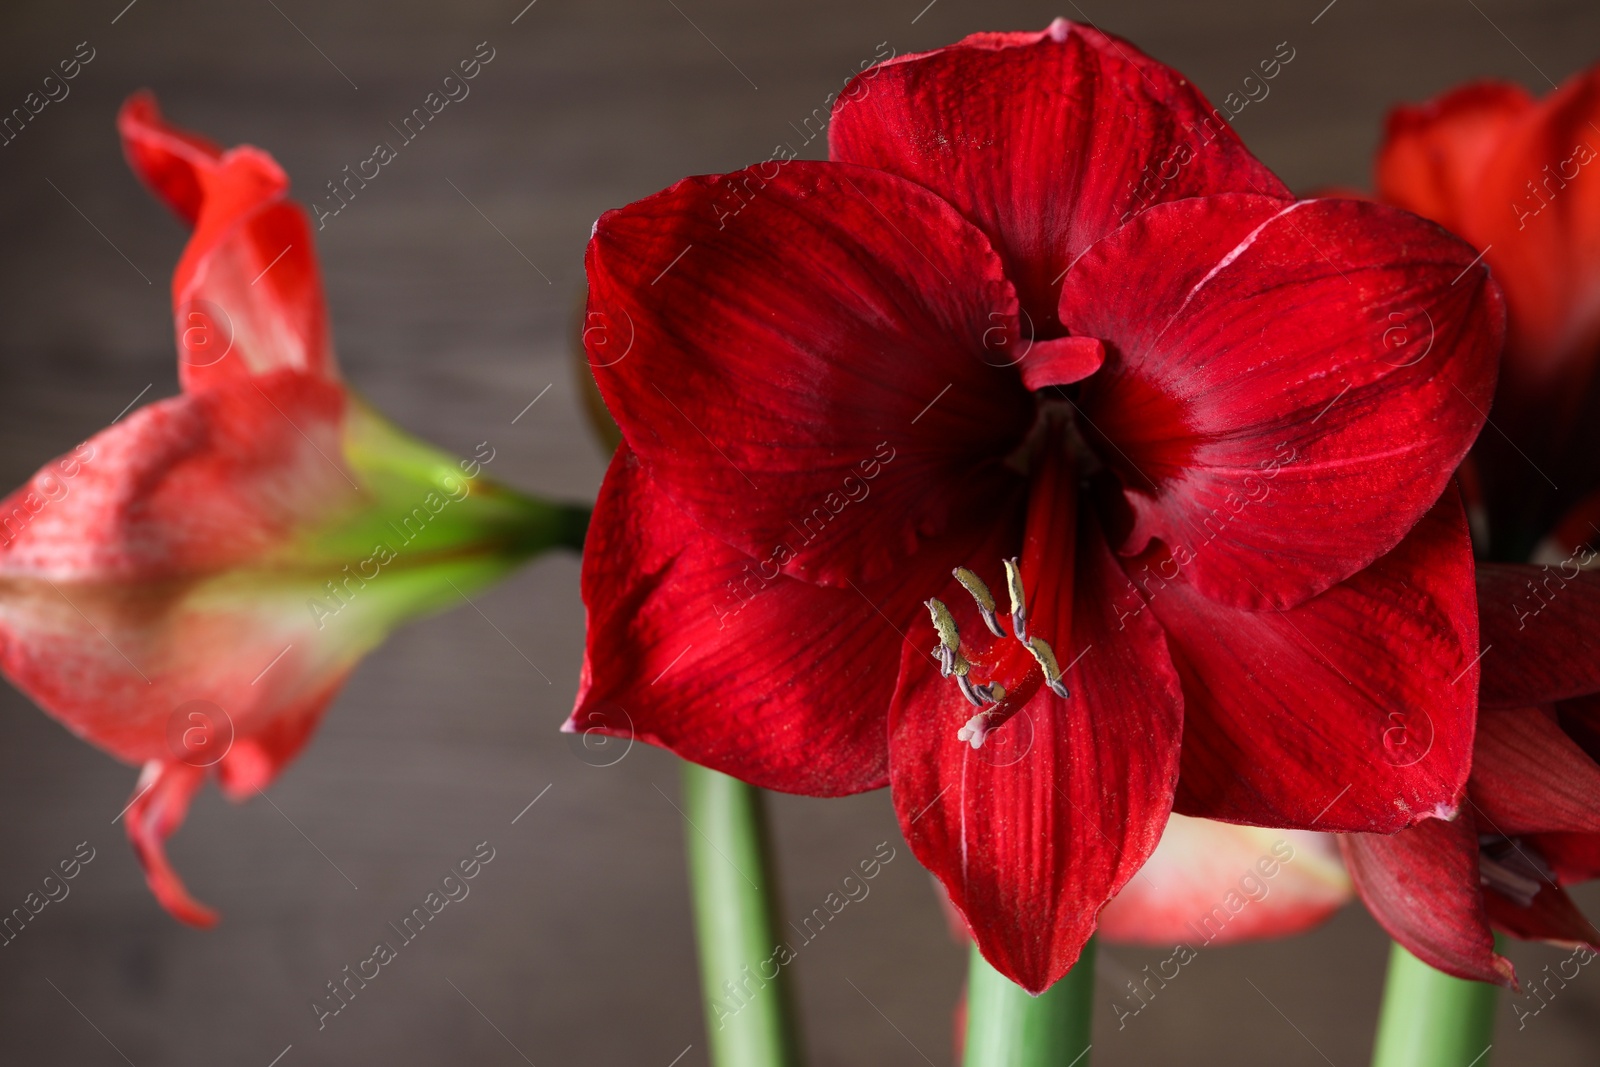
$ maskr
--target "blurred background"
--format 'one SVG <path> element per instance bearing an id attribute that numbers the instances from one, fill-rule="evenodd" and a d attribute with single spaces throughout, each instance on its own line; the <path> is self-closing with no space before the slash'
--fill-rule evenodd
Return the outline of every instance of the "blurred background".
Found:
<path id="1" fill-rule="evenodd" d="M 12 2 L 0 14 L 0 109 L 10 110 L 86 41 L 94 56 L 61 99 L 0 150 L 0 484 L 7 488 L 110 422 L 123 408 L 177 392 L 168 282 L 186 233 L 123 166 L 112 120 L 127 93 L 152 86 L 171 119 L 226 144 L 252 142 L 274 153 L 306 202 L 358 161 L 483 41 L 494 53 L 478 79 L 318 234 L 339 357 L 351 382 L 401 425 L 463 455 L 485 439 L 497 449 L 494 476 L 547 496 L 592 501 L 607 459 L 584 425 L 568 348 L 591 221 L 688 173 L 725 171 L 768 158 L 884 42 L 898 53 L 929 49 L 978 30 L 1040 29 L 1059 14 L 1126 36 L 1220 100 L 1286 41 L 1295 57 L 1235 122 L 1246 142 L 1294 188 L 1366 184 L 1385 109 L 1481 75 L 1510 78 L 1540 91 L 1600 57 L 1600 6 L 1578 0 L 1292 0 L 983 0 L 519 0 L 364 3 L 299 0 Z M 0 1063 L 95 1065 L 624 1064 L 685 1067 L 705 1063 L 673 758 L 644 746 L 587 750 L 556 732 L 574 695 L 584 633 L 576 557 L 547 557 L 467 608 L 404 629 L 357 671 L 310 747 L 263 800 L 234 807 L 208 789 L 170 848 L 191 889 L 225 916 L 211 933 L 180 927 L 154 904 L 115 817 L 131 795 L 135 773 L 75 739 L 8 687 L 0 690 L 0 912 L 15 906 L 84 841 L 95 853 L 70 890 L 0 951 Z M 806 913 L 884 841 L 899 850 L 863 900 L 844 911 L 792 966 L 815 1065 L 947 1064 L 965 962 L 881 792 L 838 802 L 779 797 L 773 804 L 784 897 Z M 1130 977 L 1171 950 L 1103 949 L 1095 1064 L 1363 1064 L 1368 1055 L 1388 940 L 1355 906 L 1302 940 L 1208 949 L 1121 1030 L 1112 1007 Z M 1600 971 L 1587 968 L 1519 1029 L 1513 998 L 1501 997 L 1494 1064 L 1591 1065 L 1600 1046 Z M 309 1003 L 483 840 L 496 856 L 455 904 L 320 1033 Z M 1510 955 L 1526 974 L 1568 953 L 1516 945 Z"/>

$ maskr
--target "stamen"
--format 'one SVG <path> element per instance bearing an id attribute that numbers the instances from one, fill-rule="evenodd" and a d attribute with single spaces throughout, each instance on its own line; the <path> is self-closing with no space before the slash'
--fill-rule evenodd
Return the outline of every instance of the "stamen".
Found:
<path id="1" fill-rule="evenodd" d="M 1495 890 L 1524 908 L 1531 906 L 1545 882 L 1554 883 L 1554 876 L 1543 856 L 1527 842 L 1498 835 L 1480 835 L 1480 884 Z"/>
<path id="2" fill-rule="evenodd" d="M 940 668 L 941 677 L 949 678 L 952 674 L 959 676 L 964 676 L 969 672 L 971 665 L 959 652 L 940 644 L 936 646 L 932 653 Z"/>
<path id="3" fill-rule="evenodd" d="M 1055 695 L 1063 699 L 1069 698 L 1070 694 L 1062 679 L 1062 673 L 1057 660 L 1050 646 L 1041 638 L 1034 636 L 1025 641 L 1025 645 L 1039 664 L 1045 676 L 1047 685 Z"/>
<path id="4" fill-rule="evenodd" d="M 985 707 L 985 702 L 965 672 L 956 675 L 958 685 L 964 696 L 975 706 L 981 708 Z"/>
<path id="5" fill-rule="evenodd" d="M 957 566 L 953 571 L 954 576 L 976 601 L 983 618 L 990 631 L 997 637 L 1007 636 L 998 621 L 995 610 L 996 603 L 987 586 L 972 570 Z"/>
<path id="6" fill-rule="evenodd" d="M 1026 607 L 1021 574 L 1017 559 L 1014 557 L 1004 561 L 1007 585 L 1011 604 L 1011 613 L 1014 632 L 1019 641 L 1027 642 L 1026 621 Z"/>
<path id="7" fill-rule="evenodd" d="M 963 642 L 954 617 L 945 604 L 935 598 L 925 602 L 940 642 L 931 653 L 943 677 L 954 677 L 964 698 L 978 711 L 958 730 L 958 739 L 975 749 L 982 748 L 987 738 L 1022 709 L 1043 684 L 1062 700 L 1070 696 L 1052 646 L 1042 638 L 1028 636 L 1026 601 L 1017 557 L 1003 561 L 1010 602 L 1013 633 L 1009 637 L 997 618 L 995 601 L 986 584 L 970 569 L 958 566 L 952 573 L 973 598 L 995 640 L 980 634 L 976 642 Z"/>

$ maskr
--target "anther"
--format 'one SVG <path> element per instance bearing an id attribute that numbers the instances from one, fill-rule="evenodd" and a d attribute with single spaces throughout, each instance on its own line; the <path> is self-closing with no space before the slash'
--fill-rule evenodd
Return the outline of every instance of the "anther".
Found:
<path id="1" fill-rule="evenodd" d="M 990 631 L 997 637 L 1007 636 L 998 621 L 996 614 L 996 603 L 986 584 L 972 571 L 963 567 L 956 567 L 953 571 L 954 576 L 976 601 L 983 618 Z"/>
<path id="2" fill-rule="evenodd" d="M 936 598 L 930 598 L 926 603 L 935 629 L 943 647 L 953 652 L 959 648 L 960 640 L 956 622 L 946 606 Z"/>
<path id="3" fill-rule="evenodd" d="M 1004 561 L 1006 579 L 1011 605 L 1011 614 L 1014 633 L 1019 641 L 1027 642 L 1026 619 L 1026 607 L 1021 575 L 1017 559 L 1014 557 Z"/>
<path id="4" fill-rule="evenodd" d="M 1025 641 L 1025 645 L 1039 664 L 1044 674 L 1047 685 L 1054 694 L 1063 699 L 1069 698 L 1070 694 L 1062 679 L 1062 672 L 1052 649 L 1044 639 L 1034 636 Z"/>

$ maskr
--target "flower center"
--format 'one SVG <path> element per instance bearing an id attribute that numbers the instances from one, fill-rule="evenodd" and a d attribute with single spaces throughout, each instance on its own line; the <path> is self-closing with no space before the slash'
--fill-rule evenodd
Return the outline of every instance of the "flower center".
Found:
<path id="1" fill-rule="evenodd" d="M 1529 908 L 1544 884 L 1554 884 L 1554 876 L 1545 859 L 1532 845 L 1522 839 L 1495 834 L 1482 834 L 1480 838 L 1480 884 L 1492 889 L 1524 908 Z"/>
<path id="2" fill-rule="evenodd" d="M 953 677 L 964 697 L 978 710 L 958 732 L 958 739 L 979 750 L 989 736 L 1030 700 L 1042 684 L 1063 700 L 1069 696 L 1054 650 L 1043 638 L 1029 632 L 1022 577 L 1017 559 L 1004 560 L 1006 584 L 1010 600 L 1009 635 L 996 611 L 996 603 L 986 584 L 973 571 L 958 567 L 952 573 L 973 598 L 988 631 L 964 640 L 948 607 L 936 598 L 926 601 L 939 642 L 933 652 L 943 677 Z"/>

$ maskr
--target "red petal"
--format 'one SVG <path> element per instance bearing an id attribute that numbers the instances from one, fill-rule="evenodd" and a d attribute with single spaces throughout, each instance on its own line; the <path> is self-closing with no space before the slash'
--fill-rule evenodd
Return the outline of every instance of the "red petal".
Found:
<path id="1" fill-rule="evenodd" d="M 1572 833 L 1534 834 L 1526 839 L 1547 861 L 1559 884 L 1568 885 L 1600 878 L 1600 835 Z"/>
<path id="2" fill-rule="evenodd" d="M 1464 816 L 1454 821 L 1431 819 L 1393 835 L 1363 834 L 1342 835 L 1340 841 L 1345 861 L 1359 894 L 1381 926 L 1415 957 L 1452 976 L 1517 988 L 1514 967 L 1496 952 L 1479 882 L 1478 842 L 1472 818 Z"/>
<path id="3" fill-rule="evenodd" d="M 1471 587 L 1472 558 L 1461 505 L 1453 493 L 1432 510 L 1396 550 L 1362 573 L 1292 610 L 1254 613 L 1223 606 L 1198 594 L 1184 582 L 1137 577 L 1163 626 L 1184 686 L 1186 709 L 1183 766 L 1178 805 L 1181 812 L 1253 824 L 1331 830 L 1392 832 L 1423 818 L 1454 810 L 1468 775 L 1476 708 L 1475 623 Z M 1139 600 L 1124 592 L 1125 612 L 1139 613 Z"/>
<path id="4" fill-rule="evenodd" d="M 998 465 L 1021 442 L 1032 422 L 1032 403 L 1008 354 L 1022 345 L 1013 293 L 983 235 L 928 192 L 880 171 L 795 160 L 767 175 L 761 167 L 723 177 L 691 178 L 639 203 L 602 216 L 589 247 L 588 352 L 602 391 L 626 438 L 658 484 L 706 530 L 759 561 L 782 549 L 785 573 L 831 585 L 874 580 L 899 567 L 924 538 L 948 527 L 976 529 L 1016 484 Z"/>
<path id="5" fill-rule="evenodd" d="M 1578 556 L 1558 566 L 1541 566 L 1481 563 L 1477 572 L 1483 656 L 1481 699 L 1485 707 L 1516 707 L 1548 703 L 1600 691 L 1600 576 L 1600 572 L 1578 570 Z"/>
<path id="6" fill-rule="evenodd" d="M 1535 707 L 1511 710 L 1485 710 L 1479 718 L 1471 780 L 1471 793 L 1478 820 L 1485 830 L 1506 836 L 1555 831 L 1600 832 L 1600 766 L 1564 733 L 1552 715 Z"/>
<path id="7" fill-rule="evenodd" d="M 197 927 L 205 928 L 215 925 L 218 913 L 194 900 L 170 864 L 165 851 L 165 842 L 184 821 L 191 799 L 204 783 L 205 771 L 180 762 L 153 760 L 146 764 L 137 784 L 134 798 L 124 814 L 126 831 L 145 873 L 148 886 L 159 902 L 175 919 Z"/>
<path id="8" fill-rule="evenodd" d="M 304 747 L 348 676 L 346 671 L 331 678 L 321 679 L 321 690 L 308 686 L 309 692 L 297 694 L 293 703 L 280 706 L 249 735 L 238 738 L 217 765 L 218 784 L 229 799 L 238 802 L 267 787 Z M 278 699 L 283 699 L 282 686 L 273 686 L 271 690 Z M 274 669 L 284 666 L 281 661 L 272 665 Z"/>
<path id="9" fill-rule="evenodd" d="M 1583 945 L 1600 951 L 1600 932 L 1586 919 L 1566 892 L 1557 886 L 1544 882 L 1530 905 L 1523 907 L 1490 888 L 1484 892 L 1484 904 L 1487 915 L 1496 928 L 1521 939 L 1543 941 L 1571 948 Z"/>
<path id="10" fill-rule="evenodd" d="M 117 123 L 128 164 L 146 185 L 164 199 L 170 208 L 192 227 L 197 221 L 204 198 L 201 174 L 213 171 L 223 151 L 219 146 L 202 136 L 167 125 L 163 120 L 154 93 L 142 90 L 127 98 L 119 113 Z"/>
<path id="11" fill-rule="evenodd" d="M 1378 193 L 1381 199 L 1432 219 L 1458 232 L 1471 203 L 1481 192 L 1477 178 L 1511 124 L 1534 105 L 1526 89 L 1510 83 L 1479 82 L 1460 87 L 1422 106 L 1404 105 L 1391 110 L 1376 165 Z"/>
<path id="12" fill-rule="evenodd" d="M 5 543 L 0 549 L 0 577 L 9 592 L 0 601 L 0 664 L 19 687 L 75 732 L 130 763 L 189 756 L 173 739 L 189 730 L 192 701 L 219 745 L 237 738 L 246 746 L 236 760 L 248 760 L 249 739 L 316 711 L 362 653 L 380 638 L 384 629 L 352 626 L 328 633 L 306 605 L 325 580 L 340 579 L 339 563 L 297 544 L 303 533 L 341 515 L 359 500 L 339 459 L 344 397 L 336 387 L 318 379 L 285 374 L 162 401 L 139 410 L 42 471 L 0 505 Z M 260 743 L 284 759 L 290 746 L 264 737 Z M 223 752 L 206 750 L 193 762 L 210 767 Z M 238 779 L 260 783 L 260 772 Z"/>
<path id="13" fill-rule="evenodd" d="M 220 153 L 210 141 L 165 124 L 151 94 L 139 93 L 126 102 L 118 120 L 130 165 L 151 188 L 196 228 L 174 275 L 173 297 L 181 382 L 187 391 L 286 368 L 336 379 L 319 269 L 305 211 L 285 199 L 289 179 L 269 155 L 248 145 Z"/>
<path id="14" fill-rule="evenodd" d="M 1124 553 L 1142 550 L 1150 537 L 1192 554 L 1187 579 L 1209 597 L 1240 607 L 1290 607 L 1354 574 L 1394 547 L 1439 496 L 1485 420 L 1500 345 L 1501 303 L 1484 272 L 1468 273 L 1475 251 L 1436 227 L 1389 208 L 1355 201 L 1283 201 L 1226 195 L 1154 207 L 1082 256 L 1062 289 L 1062 320 L 1074 333 L 1103 338 L 1113 356 L 1083 388 L 1081 407 L 1091 428 L 1110 442 L 1105 458 L 1118 471 L 1137 522 Z"/>
<path id="15" fill-rule="evenodd" d="M 1143 868 L 1099 914 L 1099 935 L 1107 941 L 1166 946 L 1185 942 L 1194 947 L 1298 933 L 1317 925 L 1350 899 L 1351 888 L 1332 835 L 1241 826 L 1173 814 L 1157 848 Z"/>
<path id="16" fill-rule="evenodd" d="M 1066 337 L 1034 342 L 1020 364 L 1024 383 L 1029 389 L 1037 391 L 1053 385 L 1062 386 L 1077 382 L 1090 376 L 1103 365 L 1105 358 L 1104 346 L 1099 340 L 1085 337 Z"/>
<path id="17" fill-rule="evenodd" d="M 1220 192 L 1252 192 L 1285 198 L 1289 192 L 1239 141 L 1226 120 L 1183 76 L 1145 56 L 1129 43 L 1060 19 L 1041 34 L 978 34 L 953 46 L 868 69 L 849 84 L 836 102 L 829 133 L 831 159 L 881 168 L 932 189 L 980 226 L 999 250 L 1024 306 L 1043 336 L 1055 336 L 1060 276 L 1080 253 L 1145 207 L 1172 200 Z"/>
<path id="18" fill-rule="evenodd" d="M 615 455 L 596 506 L 584 554 L 583 593 L 589 611 L 587 653 L 576 707 L 564 730 L 577 733 L 637 737 L 681 756 L 764 787 L 814 795 L 841 795 L 882 786 L 887 774 L 886 716 L 898 668 L 902 629 L 908 624 L 918 593 L 939 589 L 949 571 L 909 578 L 905 592 L 889 594 L 881 587 L 826 589 L 779 574 L 771 559 L 753 560 L 705 533 L 656 486 L 626 444 Z"/>
<path id="19" fill-rule="evenodd" d="M 987 961 L 1034 994 L 1059 979 L 1074 964 L 1102 906 L 1138 870 L 1155 846 L 1170 809 L 1183 711 L 1178 686 L 1153 619 L 1146 617 L 1119 631 L 1113 605 L 1120 573 L 1091 512 L 1085 510 L 1077 526 L 1075 562 L 1049 555 L 1063 517 L 1042 503 L 1047 497 L 1070 498 L 1072 489 L 1051 489 L 1037 476 L 1022 567 L 1030 593 L 1029 631 L 1052 642 L 1072 695 L 1063 701 L 1043 687 L 977 751 L 956 738 L 973 711 L 951 679 L 941 679 L 917 649 L 904 649 L 891 721 L 891 770 L 895 805 L 903 833 L 921 862 L 937 875 L 962 913 Z M 948 600 L 966 634 L 983 628 L 958 586 Z M 1072 576 L 1070 620 L 1062 586 Z"/>

